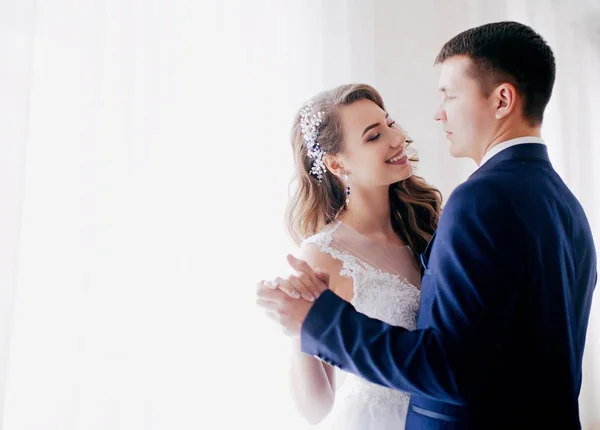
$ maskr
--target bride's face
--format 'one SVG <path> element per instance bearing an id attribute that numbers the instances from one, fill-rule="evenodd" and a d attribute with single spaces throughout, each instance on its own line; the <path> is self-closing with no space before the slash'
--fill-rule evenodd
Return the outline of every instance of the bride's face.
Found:
<path id="1" fill-rule="evenodd" d="M 368 187 L 388 186 L 408 178 L 413 174 L 412 167 L 404 150 L 409 140 L 405 131 L 382 109 L 376 104 L 370 100 L 362 99 L 341 108 L 339 112 L 344 139 L 342 151 L 339 155 L 341 163 L 351 176 L 352 186 L 362 185 Z"/>

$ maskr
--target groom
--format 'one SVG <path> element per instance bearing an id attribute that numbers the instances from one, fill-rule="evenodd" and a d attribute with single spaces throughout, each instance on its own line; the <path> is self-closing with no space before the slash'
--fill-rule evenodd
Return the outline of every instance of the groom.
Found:
<path id="1" fill-rule="evenodd" d="M 582 358 L 593 291 L 597 280 L 597 259 L 591 231 L 583 208 L 552 167 L 540 131 L 545 108 L 550 98 L 555 78 L 555 64 L 552 50 L 531 28 L 515 22 L 498 22 L 467 30 L 445 44 L 435 62 L 441 65 L 440 88 L 442 99 L 435 119 L 443 124 L 453 157 L 471 157 L 480 167 L 449 197 L 437 230 L 421 260 L 423 274 L 418 330 L 410 331 L 368 318 L 327 289 L 314 303 L 290 299 L 281 291 L 259 288 L 257 294 L 266 309 L 279 312 L 284 329 L 301 337 L 302 351 L 373 382 L 411 393 L 406 429 L 580 429 L 578 399 L 582 378 Z M 311 269 L 300 263 L 304 272 Z"/>

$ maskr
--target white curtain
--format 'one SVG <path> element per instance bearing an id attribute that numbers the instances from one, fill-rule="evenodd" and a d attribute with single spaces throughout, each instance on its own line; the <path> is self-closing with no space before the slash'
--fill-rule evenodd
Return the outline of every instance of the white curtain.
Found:
<path id="1" fill-rule="evenodd" d="M 544 130 L 555 166 L 582 201 L 600 238 L 600 177 L 593 167 L 600 164 L 600 128 L 592 123 L 600 102 L 600 37 L 593 3 L 557 1 L 495 2 L 430 0 L 417 2 L 338 0 L 313 1 L 240 0 L 195 2 L 180 0 L 0 0 L 0 177 L 0 316 L 0 395 L 3 430 L 64 429 L 159 429 L 236 428 L 260 425 L 262 429 L 306 428 L 290 403 L 287 385 L 288 341 L 254 306 L 254 282 L 287 271 L 285 255 L 294 249 L 284 230 L 283 215 L 292 169 L 289 132 L 293 115 L 302 102 L 319 90 L 350 81 L 371 83 L 382 91 L 389 108 L 415 138 L 422 160 L 419 173 L 443 191 L 445 197 L 475 169 L 471 162 L 450 159 L 443 137 L 431 118 L 437 99 L 437 73 L 431 63 L 444 41 L 469 26 L 510 17 L 533 25 L 545 35 L 556 51 L 560 74 Z M 590 329 L 581 402 L 587 428 L 600 421 L 599 412 L 592 407 L 600 400 L 600 348 L 600 310 L 596 304 Z"/>

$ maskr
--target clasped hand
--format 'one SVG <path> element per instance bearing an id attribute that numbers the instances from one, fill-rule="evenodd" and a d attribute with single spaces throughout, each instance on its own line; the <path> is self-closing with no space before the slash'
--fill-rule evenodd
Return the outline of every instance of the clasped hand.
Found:
<path id="1" fill-rule="evenodd" d="M 256 297 L 256 304 L 265 311 L 268 316 L 279 323 L 287 335 L 294 336 L 299 336 L 302 325 L 315 300 L 319 297 L 322 292 L 328 289 L 329 279 L 327 272 L 318 269 L 313 271 L 309 264 L 288 254 L 287 260 L 290 266 L 296 272 L 284 278 L 278 277 L 271 281 L 262 281 L 257 284 Z"/>

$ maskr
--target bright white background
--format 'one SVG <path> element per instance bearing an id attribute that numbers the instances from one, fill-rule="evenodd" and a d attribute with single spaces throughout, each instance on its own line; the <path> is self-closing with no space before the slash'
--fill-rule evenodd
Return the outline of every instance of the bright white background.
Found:
<path id="1" fill-rule="evenodd" d="M 584 204 L 596 236 L 600 237 L 600 127 L 597 123 L 600 103 L 600 8 L 594 0 L 417 1 L 303 0 L 187 0 L 0 0 L 0 397 L 2 430 L 52 430 L 139 429 L 305 428 L 289 401 L 286 378 L 288 341 L 254 306 L 254 282 L 286 272 L 285 255 L 294 249 L 284 230 L 283 215 L 293 166 L 288 135 L 295 110 L 315 92 L 343 83 L 366 82 L 380 88 L 391 112 L 413 136 L 422 160 L 419 173 L 442 190 L 445 197 L 476 168 L 470 161 L 450 159 L 443 135 L 431 118 L 437 101 L 437 73 L 431 64 L 444 41 L 470 26 L 510 18 L 535 26 L 556 50 L 559 77 L 543 129 L 554 165 Z M 581 406 L 585 427 L 600 426 L 600 307 L 596 298 L 588 339 Z"/>

